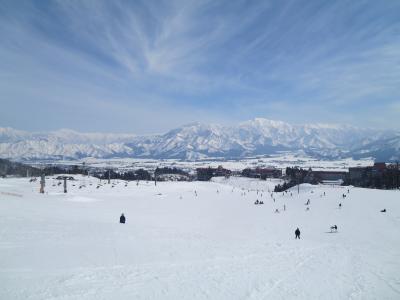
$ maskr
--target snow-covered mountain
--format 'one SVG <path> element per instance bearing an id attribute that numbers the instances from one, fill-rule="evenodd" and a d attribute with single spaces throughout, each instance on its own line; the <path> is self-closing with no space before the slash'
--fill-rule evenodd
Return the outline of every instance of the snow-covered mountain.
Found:
<path id="1" fill-rule="evenodd" d="M 102 158 L 119 157 L 197 159 L 210 157 L 231 158 L 237 158 L 257 155 L 272 154 L 282 150 L 293 151 L 302 151 L 310 155 L 325 158 L 346 157 L 355 156 L 359 158 L 364 157 L 375 157 L 381 160 L 395 160 L 400 158 L 400 133 L 395 131 L 358 128 L 346 125 L 313 124 L 301 125 L 294 125 L 283 122 L 257 118 L 252 120 L 241 123 L 236 126 L 226 126 L 196 123 L 188 124 L 161 135 L 147 136 L 137 136 L 129 134 L 80 133 L 67 129 L 46 133 L 31 133 L 8 128 L 0 128 L 0 157 L 15 159 L 49 159 L 93 157 Z"/>
<path id="2" fill-rule="evenodd" d="M 115 134 L 93 133 L 81 133 L 67 129 L 63 129 L 47 133 L 31 133 L 10 128 L 0 128 L 0 157 L 4 158 L 19 159 L 73 159 L 85 157 L 92 157 L 103 158 L 116 156 L 121 157 L 132 155 L 132 149 L 124 145 L 136 137 L 132 134 Z"/>

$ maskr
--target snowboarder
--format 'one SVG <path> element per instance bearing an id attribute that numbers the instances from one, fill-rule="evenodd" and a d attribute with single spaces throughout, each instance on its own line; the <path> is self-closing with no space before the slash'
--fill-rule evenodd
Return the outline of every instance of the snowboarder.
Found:
<path id="1" fill-rule="evenodd" d="M 336 233 L 337 231 L 337 225 L 334 225 L 330 227 L 331 232 L 335 231 Z"/>
<path id="2" fill-rule="evenodd" d="M 381 212 L 385 213 L 386 211 L 386 209 L 384 209 L 379 212 Z"/>
<path id="3" fill-rule="evenodd" d="M 310 203 L 310 199 L 308 199 L 306 203 L 306 205 L 309 205 Z"/>
<path id="4" fill-rule="evenodd" d="M 295 239 L 298 239 L 296 238 L 300 239 L 300 231 L 298 227 L 295 231 Z"/>
<path id="5" fill-rule="evenodd" d="M 124 224 L 126 220 L 126 219 L 123 213 L 122 213 L 120 217 L 120 223 Z"/>

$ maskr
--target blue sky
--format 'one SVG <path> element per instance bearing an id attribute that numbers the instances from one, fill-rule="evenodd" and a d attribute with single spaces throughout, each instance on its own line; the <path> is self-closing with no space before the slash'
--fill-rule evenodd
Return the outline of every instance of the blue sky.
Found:
<path id="1" fill-rule="evenodd" d="M 0 1 L 0 125 L 34 131 L 67 128 L 83 131 L 129 132 L 141 134 L 164 132 L 174 127 L 194 121 L 231 124 L 257 117 L 262 117 L 294 123 L 345 123 L 360 126 L 400 129 L 400 1 L 393 0 L 371 1 L 300 1 L 149 1 L 4 1 Z"/>

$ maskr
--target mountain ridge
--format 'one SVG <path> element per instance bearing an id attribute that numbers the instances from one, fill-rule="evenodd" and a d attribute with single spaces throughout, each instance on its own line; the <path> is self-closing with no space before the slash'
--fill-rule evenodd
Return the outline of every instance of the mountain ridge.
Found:
<path id="1" fill-rule="evenodd" d="M 400 132 L 393 130 L 380 130 L 368 128 L 360 128 L 348 125 L 319 123 L 294 125 L 285 122 L 260 118 L 256 118 L 230 126 L 194 122 L 173 129 L 163 134 L 142 136 L 126 133 L 117 134 L 111 133 L 83 133 L 68 129 L 64 129 L 48 132 L 30 132 L 9 128 L 0 128 L 0 157 L 17 160 L 30 159 L 75 159 L 87 157 L 105 158 L 120 157 L 149 158 L 170 158 L 194 160 L 204 158 L 242 158 L 248 156 L 275 154 L 279 151 L 303 151 L 311 156 L 328 159 L 348 157 L 374 157 L 387 160 L 398 160 L 400 156 Z"/>

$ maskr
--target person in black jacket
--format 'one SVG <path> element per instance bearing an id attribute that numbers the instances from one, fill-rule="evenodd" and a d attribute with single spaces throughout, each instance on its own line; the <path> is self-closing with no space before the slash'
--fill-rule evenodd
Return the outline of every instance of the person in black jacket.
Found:
<path id="1" fill-rule="evenodd" d="M 298 227 L 295 231 L 295 239 L 298 239 L 296 238 L 300 239 L 300 231 Z"/>
<path id="2" fill-rule="evenodd" d="M 122 213 L 120 217 L 120 223 L 123 223 L 124 224 L 126 220 L 126 219 L 123 213 Z"/>

